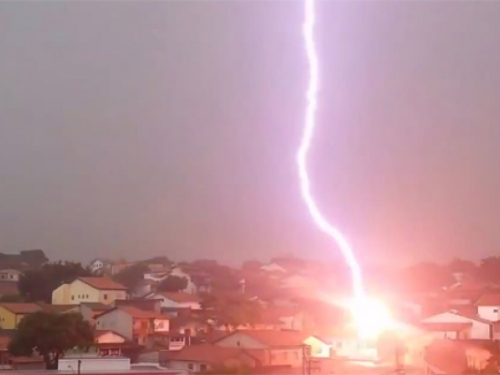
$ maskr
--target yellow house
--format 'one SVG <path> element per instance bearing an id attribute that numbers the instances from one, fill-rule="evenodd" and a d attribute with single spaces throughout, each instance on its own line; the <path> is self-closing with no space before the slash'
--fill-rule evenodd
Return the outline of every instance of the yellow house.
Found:
<path id="1" fill-rule="evenodd" d="M 15 329 L 19 323 L 25 316 L 36 312 L 42 310 L 40 306 L 34 303 L 0 303 L 0 329 Z"/>
<path id="2" fill-rule="evenodd" d="M 78 305 L 82 303 L 100 303 L 108 305 L 119 299 L 127 299 L 127 288 L 107 277 L 80 277 L 70 283 L 63 284 L 53 291 L 52 296 L 52 305 Z"/>

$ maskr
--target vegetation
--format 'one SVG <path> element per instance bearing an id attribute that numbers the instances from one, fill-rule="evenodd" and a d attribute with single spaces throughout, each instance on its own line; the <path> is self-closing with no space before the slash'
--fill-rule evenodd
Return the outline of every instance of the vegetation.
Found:
<path id="1" fill-rule="evenodd" d="M 55 263 L 48 263 L 39 268 L 26 271 L 20 278 L 18 286 L 20 293 L 25 300 L 29 302 L 43 302 L 50 303 L 52 299 L 52 291 L 64 283 L 72 282 L 78 277 L 87 276 L 91 275 L 90 271 L 82 266 L 80 263 L 68 262 L 59 262 Z"/>
<path id="2" fill-rule="evenodd" d="M 201 305 L 204 315 L 206 320 L 215 320 L 216 324 L 224 327 L 228 330 L 232 330 L 241 325 L 248 325 L 253 326 L 261 321 L 262 307 L 258 301 L 250 300 L 242 294 L 215 294 L 211 293 L 204 296 Z"/>
<path id="3" fill-rule="evenodd" d="M 163 292 L 178 292 L 186 289 L 188 285 L 188 281 L 186 278 L 173 275 L 170 275 L 158 284 L 157 290 Z"/>
<path id="4" fill-rule="evenodd" d="M 131 289 L 137 286 L 140 281 L 144 279 L 144 274 L 148 272 L 148 268 L 146 264 L 142 263 L 138 263 L 127 268 L 121 271 L 114 276 L 114 280 L 128 288 Z"/>
<path id="5" fill-rule="evenodd" d="M 42 311 L 28 315 L 22 319 L 9 345 L 8 350 L 11 355 L 16 356 L 30 356 L 34 353 L 39 354 L 43 359 L 46 365 L 47 369 L 56 369 L 58 361 L 67 351 L 76 347 L 87 348 L 94 343 L 93 331 L 89 323 L 83 320 L 82 314 L 73 313 L 60 314 Z"/>

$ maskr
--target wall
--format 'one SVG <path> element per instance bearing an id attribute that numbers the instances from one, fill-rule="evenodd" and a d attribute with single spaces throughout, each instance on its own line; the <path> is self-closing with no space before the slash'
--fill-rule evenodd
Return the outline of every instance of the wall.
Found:
<path id="1" fill-rule="evenodd" d="M 291 347 L 287 348 L 271 349 L 270 352 L 270 365 L 279 366 L 283 365 L 284 366 L 286 365 L 294 367 L 301 367 L 303 362 L 304 350 L 302 347 Z"/>
<path id="2" fill-rule="evenodd" d="M 103 373 L 107 371 L 130 371 L 130 358 L 87 358 L 83 357 L 81 358 L 67 358 L 59 359 L 58 364 L 58 370 L 61 371 L 77 373 L 78 367 L 78 360 L 81 360 L 81 366 L 80 368 L 82 373 L 87 372 L 94 372 Z"/>
<path id="3" fill-rule="evenodd" d="M 62 284 L 52 292 L 52 304 L 57 305 L 59 305 L 70 304 L 69 289 L 69 285 L 67 284 Z"/>
<path id="4" fill-rule="evenodd" d="M 168 332 L 169 330 L 169 320 L 167 319 L 155 319 L 153 323 L 154 331 L 157 332 Z"/>
<path id="5" fill-rule="evenodd" d="M 97 317 L 96 322 L 96 329 L 101 330 L 112 330 L 116 332 L 130 340 L 134 339 L 133 338 L 133 318 L 128 314 L 120 310 L 116 309 Z"/>
<path id="6" fill-rule="evenodd" d="M 423 322 L 460 322 L 473 323 L 470 332 L 470 339 L 491 339 L 492 335 L 492 330 L 490 325 L 486 323 L 482 322 L 459 315 L 447 312 L 430 317 L 423 320 Z"/>
<path id="7" fill-rule="evenodd" d="M 99 293 L 99 299 L 97 302 L 108 305 L 113 303 L 116 300 L 122 300 L 127 299 L 127 292 L 122 290 L 100 290 Z"/>
<path id="8" fill-rule="evenodd" d="M 496 321 L 500 320 L 500 315 L 499 310 L 500 312 L 500 308 L 499 306 L 495 307 L 491 306 L 479 306 L 478 309 L 478 315 L 482 318 L 491 321 Z"/>
<path id="9" fill-rule="evenodd" d="M 239 347 L 249 349 L 264 349 L 268 347 L 247 335 L 241 332 L 235 332 L 235 333 L 224 338 L 214 343 L 218 346 L 229 347 Z"/>
<path id="10" fill-rule="evenodd" d="M 67 304 L 79 304 L 83 302 L 99 302 L 99 291 L 87 284 L 79 280 L 74 280 L 69 286 L 69 295 Z"/>
<path id="11" fill-rule="evenodd" d="M 310 346 L 311 350 L 311 356 L 317 358 L 330 358 L 331 354 L 331 345 L 329 345 L 325 343 L 313 336 L 312 336 L 304 340 L 304 344 Z"/>
<path id="12" fill-rule="evenodd" d="M 354 360 L 362 360 L 377 361 L 379 358 L 377 347 L 375 343 L 367 342 L 354 337 L 350 338 L 340 338 L 332 340 L 332 354 L 344 358 Z"/>
<path id="13" fill-rule="evenodd" d="M 207 366 L 209 365 L 198 362 L 180 361 L 167 361 L 166 364 L 167 365 L 169 369 L 180 370 L 184 372 L 202 372 L 202 367 L 204 366 L 209 367 Z"/>
<path id="14" fill-rule="evenodd" d="M 1 306 L 0 307 L 0 328 L 5 329 L 14 329 L 16 326 L 16 319 L 15 314 L 14 314 L 8 310 Z"/>
<path id="15" fill-rule="evenodd" d="M 160 295 L 155 295 L 151 298 L 157 298 L 161 299 L 161 307 L 164 308 L 188 308 L 196 310 L 202 309 L 199 302 L 177 302 L 173 300 L 167 298 Z"/>

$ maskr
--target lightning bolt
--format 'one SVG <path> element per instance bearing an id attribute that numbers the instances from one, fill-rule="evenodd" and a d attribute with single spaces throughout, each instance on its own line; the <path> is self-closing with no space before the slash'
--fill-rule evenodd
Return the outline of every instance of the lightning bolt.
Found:
<path id="1" fill-rule="evenodd" d="M 318 227 L 336 242 L 351 271 L 353 293 L 358 306 L 365 298 L 363 280 L 360 266 L 349 243 L 341 231 L 331 224 L 328 221 L 321 212 L 318 207 L 311 191 L 311 185 L 307 170 L 307 156 L 310 149 L 313 136 L 314 129 L 316 125 L 316 119 L 318 84 L 318 59 L 314 37 L 315 15 L 315 0 L 305 0 L 305 17 L 303 25 L 303 34 L 309 69 L 309 78 L 307 92 L 307 106 L 305 124 L 299 149 L 297 155 L 297 160 L 300 182 L 301 193 L 311 216 Z"/>

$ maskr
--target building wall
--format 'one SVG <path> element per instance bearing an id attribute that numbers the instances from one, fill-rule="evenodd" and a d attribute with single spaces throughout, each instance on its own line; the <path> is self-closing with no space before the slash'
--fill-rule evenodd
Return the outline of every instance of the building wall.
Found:
<path id="1" fill-rule="evenodd" d="M 369 342 L 354 337 L 350 338 L 340 338 L 332 340 L 332 345 L 331 350 L 334 355 L 339 357 L 348 359 L 353 360 L 362 360 L 377 361 L 379 358 L 379 354 L 378 349 L 376 343 Z"/>
<path id="2" fill-rule="evenodd" d="M 268 347 L 249 336 L 241 332 L 235 332 L 235 333 L 224 338 L 216 342 L 215 345 L 226 347 L 239 347 L 249 349 L 265 349 Z"/>
<path id="3" fill-rule="evenodd" d="M 478 309 L 478 315 L 482 318 L 486 320 L 492 321 L 496 321 L 500 320 L 500 307 L 498 306 L 495 307 L 491 306 L 479 306 Z"/>
<path id="4" fill-rule="evenodd" d="M 431 317 L 424 319 L 423 322 L 438 322 L 443 323 L 450 322 L 454 322 L 473 323 L 470 331 L 470 339 L 492 339 L 491 325 L 486 323 L 482 322 L 452 313 L 447 312 L 441 314 L 435 315 Z"/>
<path id="5" fill-rule="evenodd" d="M 205 367 L 205 371 L 210 367 L 206 364 L 198 362 L 188 361 L 168 361 L 164 364 L 167 365 L 169 369 L 178 370 L 179 370 L 183 372 L 193 372 L 197 373 L 199 372 L 203 372 L 202 368 Z"/>
<path id="6" fill-rule="evenodd" d="M 302 366 L 303 360 L 303 346 L 294 346 L 270 348 L 249 336 L 244 334 L 244 332 L 235 332 L 235 333 L 216 342 L 215 345 L 226 347 L 239 347 L 245 349 L 268 349 L 269 353 L 269 365 L 286 365 L 294 367 Z"/>
<path id="7" fill-rule="evenodd" d="M 0 328 L 5 329 L 12 329 L 16 328 L 17 323 L 15 314 L 14 314 L 8 310 L 1 306 L 0 307 Z"/>
<path id="8" fill-rule="evenodd" d="M 128 314 L 123 311 L 117 309 L 97 317 L 96 322 L 96 330 L 111 330 L 116 332 L 130 340 L 134 339 L 133 338 L 133 318 Z"/>
<path id="9" fill-rule="evenodd" d="M 191 308 L 189 309 L 197 310 L 201 309 L 200 303 L 198 302 L 178 302 L 159 295 L 156 296 L 152 298 L 157 298 L 161 299 L 161 307 L 164 308 Z"/>
<path id="10" fill-rule="evenodd" d="M 167 319 L 155 319 L 153 323 L 154 327 L 153 328 L 155 332 L 168 332 L 169 330 L 169 320 Z"/>
<path id="11" fill-rule="evenodd" d="M 331 354 L 331 345 L 329 345 L 325 343 L 313 336 L 311 336 L 304 340 L 304 344 L 309 346 L 311 351 L 311 356 L 317 358 L 330 358 Z"/>
<path id="12" fill-rule="evenodd" d="M 55 305 L 61 305 L 70 304 L 69 284 L 62 284 L 52 292 L 52 304 Z"/>
<path id="13" fill-rule="evenodd" d="M 0 281 L 10 281 L 15 282 L 19 281 L 20 275 L 19 271 L 13 270 L 3 270 L 1 271 L 0 272 Z"/>
<path id="14" fill-rule="evenodd" d="M 87 358 L 83 357 L 81 358 L 63 358 L 58 361 L 58 370 L 68 372 L 77 373 L 78 367 L 78 361 L 81 360 L 81 366 L 80 368 L 82 373 L 89 372 L 100 372 L 102 373 L 106 371 L 130 371 L 130 358 Z"/>

